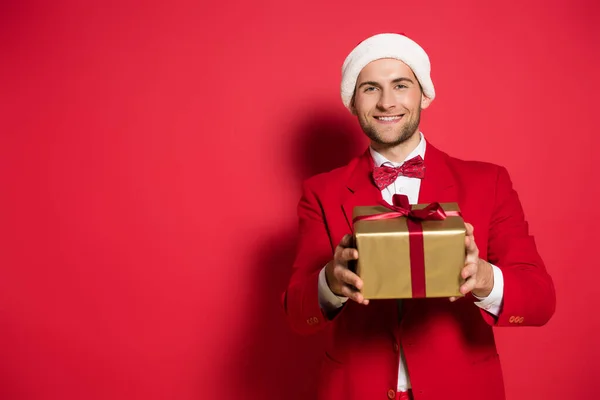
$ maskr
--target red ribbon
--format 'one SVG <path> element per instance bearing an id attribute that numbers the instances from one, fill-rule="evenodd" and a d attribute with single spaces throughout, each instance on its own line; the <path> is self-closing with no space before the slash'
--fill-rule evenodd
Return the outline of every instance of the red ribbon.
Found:
<path id="1" fill-rule="evenodd" d="M 392 199 L 392 206 L 382 201 L 381 205 L 393 211 L 379 214 L 371 215 L 358 216 L 353 219 L 353 223 L 361 221 L 390 219 L 401 217 L 406 217 L 409 235 L 411 282 L 413 298 L 424 298 L 426 295 L 426 284 L 424 258 L 424 246 L 422 225 L 422 221 L 433 220 L 444 220 L 449 216 L 461 216 L 460 212 L 454 211 L 444 211 L 440 204 L 435 202 L 422 209 L 412 210 L 408 200 L 407 196 L 395 194 Z"/>

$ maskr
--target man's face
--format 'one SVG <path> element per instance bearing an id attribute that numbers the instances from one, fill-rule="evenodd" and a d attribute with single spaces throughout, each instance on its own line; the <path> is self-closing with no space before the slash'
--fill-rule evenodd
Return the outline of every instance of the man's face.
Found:
<path id="1" fill-rule="evenodd" d="M 387 147 L 392 147 L 408 140 L 418 131 L 420 120 L 421 109 L 427 108 L 431 101 L 423 95 L 419 83 L 411 69 L 401 61 L 393 59 L 381 59 L 372 62 L 365 66 L 358 77 L 354 96 L 353 113 L 357 116 L 362 129 L 372 142 Z"/>

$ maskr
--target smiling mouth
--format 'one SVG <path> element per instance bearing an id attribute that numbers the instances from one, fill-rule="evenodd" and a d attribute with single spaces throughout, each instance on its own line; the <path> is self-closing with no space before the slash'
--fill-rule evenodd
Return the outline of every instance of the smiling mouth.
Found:
<path id="1" fill-rule="evenodd" d="M 382 122 L 395 122 L 400 120 L 403 116 L 403 113 L 402 115 L 384 116 L 375 116 L 374 118 Z"/>

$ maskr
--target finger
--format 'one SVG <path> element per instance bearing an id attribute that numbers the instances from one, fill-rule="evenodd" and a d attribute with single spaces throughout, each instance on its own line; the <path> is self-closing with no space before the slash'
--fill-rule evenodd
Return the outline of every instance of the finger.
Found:
<path id="1" fill-rule="evenodd" d="M 479 257 L 479 253 L 478 248 L 473 237 L 466 237 L 465 239 L 466 253 L 466 257 L 465 262 L 468 263 L 476 262 L 477 261 Z"/>
<path id="2" fill-rule="evenodd" d="M 341 258 L 341 254 L 344 250 L 345 249 L 351 247 L 352 243 L 352 235 L 346 234 L 342 239 L 339 244 L 335 249 L 334 254 L 334 259 L 339 259 Z"/>
<path id="3" fill-rule="evenodd" d="M 351 247 L 352 243 L 352 235 L 346 233 L 340 242 L 339 246 L 344 248 Z"/>
<path id="4" fill-rule="evenodd" d="M 469 263 L 465 265 L 465 266 L 461 271 L 461 277 L 466 280 L 475 275 L 477 271 L 477 264 L 475 263 Z"/>
<path id="5" fill-rule="evenodd" d="M 479 255 L 478 250 L 477 251 L 468 253 L 467 254 L 465 258 L 465 266 L 468 264 L 477 264 L 479 259 Z"/>
<path id="6" fill-rule="evenodd" d="M 365 300 L 361 293 L 353 288 L 345 284 L 342 288 L 342 294 L 352 300 L 362 305 Z"/>
<path id="7" fill-rule="evenodd" d="M 341 258 L 341 254 L 344 249 L 344 248 L 338 245 L 335 249 L 334 254 L 334 261 L 337 263 Z"/>
<path id="8" fill-rule="evenodd" d="M 474 233 L 474 226 L 469 223 L 465 223 L 466 233 L 467 236 L 472 236 Z"/>
<path id="9" fill-rule="evenodd" d="M 474 278 L 470 278 L 460 287 L 459 291 L 464 295 L 465 295 L 470 292 L 475 288 L 475 280 Z"/>
<path id="10" fill-rule="evenodd" d="M 344 248 L 340 254 L 340 260 L 343 261 L 355 260 L 358 259 L 358 252 L 356 249 L 352 248 Z"/>
<path id="11" fill-rule="evenodd" d="M 467 250 L 468 251 L 472 251 L 477 250 L 477 247 L 474 236 L 465 236 L 465 246 Z"/>
<path id="12" fill-rule="evenodd" d="M 334 273 L 339 280 L 344 283 L 352 286 L 359 290 L 363 288 L 363 282 L 361 278 L 357 275 L 348 269 L 343 267 L 337 269 Z"/>
<path id="13" fill-rule="evenodd" d="M 459 298 L 457 297 L 453 296 L 449 298 L 450 302 L 454 302 L 455 301 Z"/>

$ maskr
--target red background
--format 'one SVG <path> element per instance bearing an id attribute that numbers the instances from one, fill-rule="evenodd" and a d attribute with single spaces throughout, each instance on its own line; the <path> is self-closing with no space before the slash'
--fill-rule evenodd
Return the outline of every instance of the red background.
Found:
<path id="1" fill-rule="evenodd" d="M 340 68 L 345 56 L 357 43 L 371 34 L 389 31 L 404 32 L 422 44 L 430 54 L 438 97 L 423 115 L 422 130 L 430 141 L 455 156 L 501 163 L 509 169 L 542 254 L 555 281 L 558 299 L 556 315 L 545 328 L 496 329 L 509 399 L 589 399 L 600 390 L 597 297 L 598 186 L 591 163 L 598 149 L 597 94 L 599 90 L 600 5 L 594 0 L 506 1 L 493 6 L 481 1 L 376 2 L 307 0 L 300 2 L 151 2 L 5 1 L 0 4 L 1 193 L 0 200 L 0 399 L 311 399 L 322 338 L 293 336 L 284 322 L 277 302 L 289 276 L 296 235 L 296 209 L 302 178 L 340 165 L 365 148 L 357 121 L 343 108 L 339 96 Z"/>

